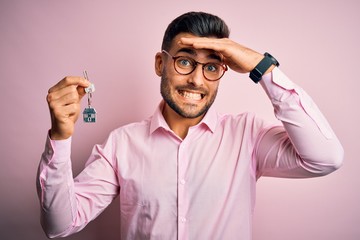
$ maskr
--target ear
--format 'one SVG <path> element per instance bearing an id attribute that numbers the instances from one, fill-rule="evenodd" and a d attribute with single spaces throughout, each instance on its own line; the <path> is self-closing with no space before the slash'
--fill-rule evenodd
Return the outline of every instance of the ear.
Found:
<path id="1" fill-rule="evenodd" d="M 163 64 L 162 53 L 158 52 L 155 56 L 155 71 L 158 76 L 162 76 Z"/>

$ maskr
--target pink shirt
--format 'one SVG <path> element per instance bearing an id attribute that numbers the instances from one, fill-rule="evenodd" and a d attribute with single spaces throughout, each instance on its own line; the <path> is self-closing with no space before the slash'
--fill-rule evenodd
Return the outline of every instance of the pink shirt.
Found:
<path id="1" fill-rule="evenodd" d="M 120 194 L 121 225 L 121 239 L 251 239 L 252 223 L 252 216 L 255 200 L 255 183 L 260 176 L 288 177 L 295 178 L 312 177 L 325 175 L 335 170 L 342 164 L 344 150 L 323 116 L 307 94 L 287 78 L 279 69 L 275 68 L 272 73 L 263 77 L 261 84 L 273 104 L 276 117 L 282 121 L 283 125 L 268 124 L 249 112 L 237 115 L 219 115 L 211 108 L 199 124 L 190 128 L 187 137 L 183 140 L 176 136 L 168 126 L 161 113 L 162 103 L 156 110 L 153 116 L 143 121 L 127 125 L 113 131 L 104 144 L 95 146 L 84 170 L 73 180 L 70 157 L 71 149 L 71 138 L 60 141 L 53 141 L 48 138 L 38 171 L 38 192 L 42 208 L 42 226 L 49 237 L 66 236 L 78 231 L 102 212 L 115 197 Z"/>

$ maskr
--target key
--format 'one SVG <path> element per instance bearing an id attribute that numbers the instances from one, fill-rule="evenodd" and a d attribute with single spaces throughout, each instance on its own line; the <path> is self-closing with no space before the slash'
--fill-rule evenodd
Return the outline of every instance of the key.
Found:
<path id="1" fill-rule="evenodd" d="M 95 92 L 95 86 L 92 82 L 89 87 L 85 88 L 85 92 L 87 93 L 91 93 Z M 84 78 L 88 80 L 89 80 L 88 75 L 86 70 L 84 70 L 83 73 Z"/>
<path id="2" fill-rule="evenodd" d="M 92 82 L 91 85 L 89 87 L 85 88 L 85 92 L 87 93 L 91 93 L 95 92 L 95 86 Z"/>

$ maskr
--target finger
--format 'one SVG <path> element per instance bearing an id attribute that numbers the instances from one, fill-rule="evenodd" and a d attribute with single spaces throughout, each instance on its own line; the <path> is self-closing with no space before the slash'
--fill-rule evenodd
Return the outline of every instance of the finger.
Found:
<path id="1" fill-rule="evenodd" d="M 182 37 L 184 38 L 180 38 L 179 43 L 185 45 L 190 45 L 196 48 L 207 48 L 211 49 L 215 47 L 215 48 L 219 48 L 220 45 L 221 47 L 221 41 L 219 41 L 220 39 L 213 38 L 199 37 Z"/>
<path id="2" fill-rule="evenodd" d="M 79 99 L 82 99 L 83 96 L 86 95 L 85 88 L 91 85 L 89 83 L 89 85 L 85 87 L 81 86 L 78 86 L 76 89 L 79 95 Z"/>
<path id="3" fill-rule="evenodd" d="M 72 135 L 74 129 L 74 125 L 79 115 L 80 111 L 80 109 L 79 104 L 69 104 L 71 105 L 64 106 L 60 108 L 58 108 L 51 112 L 51 119 L 52 125 L 50 135 L 52 139 L 58 139 L 56 140 L 66 139 Z"/>
<path id="4" fill-rule="evenodd" d="M 79 86 L 85 88 L 89 86 L 90 84 L 88 80 L 84 78 L 80 77 L 74 77 L 68 76 L 64 78 L 55 85 L 49 89 L 48 93 L 52 92 L 57 91 L 63 88 L 65 88 L 69 86 Z"/>
<path id="5" fill-rule="evenodd" d="M 74 104 L 76 103 L 72 104 L 64 105 L 54 109 L 53 112 L 52 112 L 55 118 L 58 123 L 65 123 L 70 120 L 74 123 L 74 119 L 70 119 L 73 117 L 78 115 L 80 110 L 80 108 L 79 104 Z"/>
<path id="6" fill-rule="evenodd" d="M 81 97 L 81 94 L 85 94 L 83 93 L 79 93 L 78 87 L 74 86 L 75 85 L 71 85 L 60 89 L 56 91 L 52 91 L 48 93 L 47 98 L 48 103 L 58 103 L 62 105 L 64 105 L 79 101 Z M 84 92 L 85 91 L 80 89 L 80 91 Z"/>
<path id="7" fill-rule="evenodd" d="M 183 37 L 185 38 L 180 38 L 179 43 L 181 45 L 190 46 L 196 49 L 208 49 L 217 52 L 221 54 L 225 57 L 231 57 L 231 50 L 234 46 L 234 44 L 231 40 L 223 38 L 223 39 L 212 38 L 200 37 Z"/>

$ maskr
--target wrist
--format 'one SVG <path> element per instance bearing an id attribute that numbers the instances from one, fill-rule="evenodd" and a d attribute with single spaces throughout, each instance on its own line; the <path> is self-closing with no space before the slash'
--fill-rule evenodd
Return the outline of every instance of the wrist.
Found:
<path id="1" fill-rule="evenodd" d="M 71 137 L 73 135 L 70 133 L 65 133 L 57 131 L 54 129 L 50 129 L 49 132 L 49 138 L 52 140 L 65 140 Z"/>
<path id="2" fill-rule="evenodd" d="M 276 67 L 273 63 L 263 75 L 265 75 L 273 71 L 273 69 Z"/>
<path id="3" fill-rule="evenodd" d="M 270 72 L 275 68 L 273 67 L 279 66 L 279 62 L 271 55 L 269 53 L 265 53 L 263 58 L 262 59 L 254 68 L 250 73 L 249 76 L 255 83 L 258 83 L 262 78 L 262 76 Z"/>

